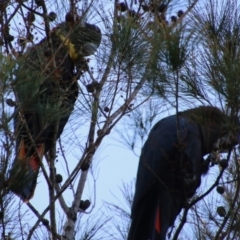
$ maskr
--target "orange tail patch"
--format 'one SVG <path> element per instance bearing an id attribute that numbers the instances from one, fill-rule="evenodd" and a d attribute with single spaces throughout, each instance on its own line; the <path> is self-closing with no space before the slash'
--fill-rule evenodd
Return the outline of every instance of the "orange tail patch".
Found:
<path id="1" fill-rule="evenodd" d="M 160 235 L 161 229 L 160 214 L 160 211 L 159 206 L 157 209 L 155 223 L 155 229 Z"/>
<path id="2" fill-rule="evenodd" d="M 43 157 L 44 153 L 44 148 L 45 148 L 44 144 L 40 144 L 37 146 L 37 150 L 38 154 L 34 154 L 30 157 L 31 158 L 27 157 L 27 147 L 26 147 L 24 142 L 23 139 L 20 143 L 18 157 L 18 159 L 25 161 L 29 161 L 29 164 L 33 170 L 33 171 L 37 171 L 39 169 L 40 165 L 40 161 Z"/>
<path id="3" fill-rule="evenodd" d="M 19 151 L 18 158 L 21 160 L 25 159 L 26 155 L 26 151 L 24 141 L 22 141 L 20 142 Z"/>
<path id="4" fill-rule="evenodd" d="M 36 154 L 35 154 L 32 156 L 31 157 L 29 161 L 29 164 L 34 171 L 37 171 L 39 169 L 40 165 L 40 160 L 42 160 L 44 153 L 44 144 L 41 144 L 37 146 L 38 155 Z"/>

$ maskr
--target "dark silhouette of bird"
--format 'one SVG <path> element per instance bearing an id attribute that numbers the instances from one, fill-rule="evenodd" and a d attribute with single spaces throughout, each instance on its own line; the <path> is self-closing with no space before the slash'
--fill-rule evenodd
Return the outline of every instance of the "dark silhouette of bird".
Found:
<path id="1" fill-rule="evenodd" d="M 79 89 L 77 81 L 80 76 L 84 73 L 85 64 L 84 57 L 93 54 L 99 46 L 101 41 L 101 31 L 97 26 L 87 23 L 81 23 L 69 24 L 65 22 L 60 24 L 50 32 L 51 42 L 46 38 L 28 50 L 19 61 L 18 67 L 15 74 L 16 78 L 14 89 L 16 100 L 18 104 L 16 117 L 14 122 L 16 138 L 16 157 L 14 160 L 8 181 L 9 189 L 21 198 L 24 202 L 28 202 L 32 198 L 37 183 L 37 179 L 43 156 L 53 147 L 55 142 L 60 136 L 74 108 L 74 105 L 78 96 Z M 80 69 L 75 69 L 80 66 Z"/>
<path id="2" fill-rule="evenodd" d="M 218 108 L 207 106 L 197 107 L 163 119 L 158 122 L 152 129 L 142 149 L 137 174 L 135 195 L 133 200 L 131 216 L 132 220 L 128 238 L 128 240 L 165 240 L 167 231 L 169 227 L 173 226 L 175 220 L 188 199 L 194 195 L 201 182 L 201 176 L 207 173 L 210 164 L 203 159 L 204 155 L 212 152 L 218 139 L 228 136 L 230 130 L 230 126 L 234 124 L 230 117 L 221 112 Z M 229 144 L 230 147 L 237 144 L 237 136 Z"/>

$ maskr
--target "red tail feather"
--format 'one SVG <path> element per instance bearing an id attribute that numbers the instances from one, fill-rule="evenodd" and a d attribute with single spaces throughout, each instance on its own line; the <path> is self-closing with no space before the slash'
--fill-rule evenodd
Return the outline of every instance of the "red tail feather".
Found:
<path id="1" fill-rule="evenodd" d="M 160 211 L 159 206 L 157 209 L 155 223 L 155 229 L 160 235 L 161 230 L 161 226 L 160 215 Z"/>

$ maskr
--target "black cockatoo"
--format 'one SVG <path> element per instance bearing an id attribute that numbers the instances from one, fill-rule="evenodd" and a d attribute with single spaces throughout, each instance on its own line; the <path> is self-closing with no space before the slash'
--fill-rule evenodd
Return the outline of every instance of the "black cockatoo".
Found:
<path id="1" fill-rule="evenodd" d="M 43 155 L 49 151 L 53 143 L 62 133 L 72 111 L 79 92 L 75 71 L 76 66 L 81 66 L 84 62 L 84 57 L 93 54 L 99 46 L 101 41 L 101 31 L 97 26 L 87 23 L 81 24 L 80 22 L 75 24 L 61 23 L 50 32 L 51 42 L 45 38 L 38 44 L 30 48 L 23 56 L 20 60 L 16 72 L 16 79 L 14 89 L 19 109 L 14 123 L 15 127 L 16 141 L 16 157 L 13 164 L 8 181 L 9 188 L 25 202 L 28 202 L 33 195 L 37 183 L 37 179 Z M 77 69 L 80 73 L 78 77 L 82 75 L 85 67 L 83 65 L 83 69 Z"/>
<path id="2" fill-rule="evenodd" d="M 193 196 L 201 181 L 201 175 L 206 173 L 209 167 L 203 157 L 212 151 L 217 140 L 229 134 L 229 127 L 232 123 L 231 119 L 217 108 L 202 106 L 173 115 L 159 121 L 152 129 L 142 149 L 137 175 L 136 184 L 136 191 L 133 199 L 131 216 L 132 221 L 128 237 L 128 240 L 165 240 L 168 228 L 173 225 L 176 218 L 180 212 L 187 200 Z M 237 137 L 231 141 L 230 147 L 237 144 Z"/>

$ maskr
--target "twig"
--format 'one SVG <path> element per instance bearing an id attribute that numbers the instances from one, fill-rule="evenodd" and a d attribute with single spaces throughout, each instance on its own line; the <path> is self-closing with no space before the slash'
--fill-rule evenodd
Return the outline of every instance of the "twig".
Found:
<path id="1" fill-rule="evenodd" d="M 216 240 L 220 239 L 220 234 L 222 233 L 223 229 L 232 213 L 232 211 L 239 195 L 239 192 L 240 186 L 238 182 L 240 181 L 237 181 L 237 187 L 233 201 L 230 205 L 230 207 L 228 211 L 228 212 L 224 218 L 223 222 L 222 223 L 215 236 L 214 240 Z M 228 154 L 227 160 L 229 160 L 230 156 L 230 154 Z M 239 176 L 239 171 L 237 171 L 237 172 Z"/>
<path id="2" fill-rule="evenodd" d="M 81 176 L 79 181 L 74 199 L 68 215 L 68 219 L 65 225 L 64 230 L 64 238 L 67 239 L 73 239 L 75 234 L 74 232 L 77 212 L 79 211 L 79 207 L 82 195 L 82 194 L 85 184 L 87 178 L 88 170 L 86 170 L 81 172 Z M 97 121 L 98 111 L 99 102 L 99 98 L 101 90 L 101 88 L 97 88 L 95 93 L 93 93 L 93 96 L 94 100 L 92 104 L 92 114 L 88 137 L 88 144 L 87 148 L 89 153 L 87 158 L 84 159 L 84 163 L 89 165 L 90 167 L 95 151 L 94 142 L 94 138 Z"/>

